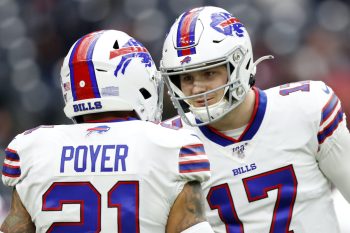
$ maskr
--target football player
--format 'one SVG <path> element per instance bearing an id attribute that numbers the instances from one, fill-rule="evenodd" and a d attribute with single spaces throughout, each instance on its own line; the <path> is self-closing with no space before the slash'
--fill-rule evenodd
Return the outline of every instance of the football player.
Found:
<path id="1" fill-rule="evenodd" d="M 176 130 L 163 127 L 152 122 L 159 122 L 162 110 L 161 85 L 159 74 L 147 49 L 135 39 L 120 31 L 107 30 L 90 33 L 84 36 L 73 45 L 65 59 L 61 71 L 61 83 L 65 104 L 64 111 L 67 117 L 78 124 L 41 126 L 18 135 L 10 144 L 5 152 L 6 156 L 2 172 L 2 179 L 5 185 L 14 187 L 10 212 L 1 227 L 2 232 L 72 232 L 76 233 L 97 232 L 126 232 L 130 233 L 145 232 L 213 232 L 205 217 L 200 183 L 210 177 L 210 165 L 202 144 L 196 135 L 186 130 Z"/>
<path id="2" fill-rule="evenodd" d="M 240 233 L 285 233 L 289 232 L 308 233 L 312 232 L 325 233 L 338 233 L 339 229 L 331 197 L 331 182 L 337 187 L 345 198 L 350 202 L 350 138 L 340 101 L 331 88 L 321 81 L 307 81 L 288 84 L 266 90 L 262 90 L 254 86 L 257 64 L 263 60 L 272 58 L 272 56 L 263 57 L 254 62 L 251 42 L 246 29 L 240 20 L 225 10 L 217 7 L 200 7 L 182 13 L 172 26 L 164 42 L 161 64 L 161 72 L 168 87 L 171 99 L 180 116 L 162 123 L 187 128 L 193 128 L 202 140 L 211 164 L 212 174 L 210 180 L 203 185 L 207 201 L 206 206 L 207 217 L 215 232 Z"/>

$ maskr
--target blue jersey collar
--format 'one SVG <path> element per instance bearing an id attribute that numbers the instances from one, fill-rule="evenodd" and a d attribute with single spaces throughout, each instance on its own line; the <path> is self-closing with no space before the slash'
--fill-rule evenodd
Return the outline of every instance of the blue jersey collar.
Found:
<path id="1" fill-rule="evenodd" d="M 253 87 L 253 89 L 256 95 L 255 102 L 254 110 L 248 125 L 244 131 L 238 139 L 232 138 L 224 134 L 209 126 L 199 126 L 200 131 L 211 141 L 222 146 L 227 146 L 243 141 L 249 140 L 253 138 L 257 132 L 263 120 L 266 111 L 267 101 L 267 97 L 265 93 L 261 90 Z M 197 123 L 200 122 L 196 119 Z"/>

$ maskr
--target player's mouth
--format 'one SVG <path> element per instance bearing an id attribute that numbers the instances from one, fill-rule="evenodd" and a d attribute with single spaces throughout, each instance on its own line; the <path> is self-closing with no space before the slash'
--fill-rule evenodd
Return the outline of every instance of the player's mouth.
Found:
<path id="1" fill-rule="evenodd" d="M 208 106 L 213 104 L 215 103 L 215 99 L 213 98 L 208 98 L 207 101 L 204 99 L 199 99 L 195 100 L 193 105 L 196 107 L 205 107 L 206 105 L 206 101 Z"/>

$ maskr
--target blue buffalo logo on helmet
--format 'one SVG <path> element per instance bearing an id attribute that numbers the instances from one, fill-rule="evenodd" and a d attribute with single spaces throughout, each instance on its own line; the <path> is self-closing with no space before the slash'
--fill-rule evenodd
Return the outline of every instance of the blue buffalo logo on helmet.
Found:
<path id="1" fill-rule="evenodd" d="M 213 13 L 211 16 L 212 21 L 210 25 L 211 27 L 217 31 L 226 35 L 233 36 L 233 33 L 239 37 L 243 37 L 244 35 L 244 30 L 241 28 L 244 28 L 244 25 L 240 22 L 238 18 L 233 17 L 230 13 L 224 12 L 220 12 L 222 13 Z"/>
<path id="2" fill-rule="evenodd" d="M 110 59 L 112 59 L 119 56 L 122 56 L 120 61 L 114 73 L 115 76 L 118 77 L 118 73 L 120 72 L 125 75 L 125 71 L 131 61 L 132 58 L 136 57 L 140 57 L 141 59 L 141 63 L 145 63 L 145 67 L 151 67 L 153 63 L 151 56 L 148 51 L 141 43 L 134 39 L 130 39 L 127 43 L 122 46 L 122 48 L 114 50 L 110 52 Z"/>
<path id="3" fill-rule="evenodd" d="M 191 61 L 191 57 L 190 56 L 186 56 L 183 60 L 180 61 L 181 65 L 186 64 L 184 63 L 189 63 Z"/>

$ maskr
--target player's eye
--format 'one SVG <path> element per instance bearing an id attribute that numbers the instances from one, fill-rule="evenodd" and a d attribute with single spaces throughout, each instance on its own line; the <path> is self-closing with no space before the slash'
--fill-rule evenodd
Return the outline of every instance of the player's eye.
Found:
<path id="1" fill-rule="evenodd" d="M 217 77 L 215 76 L 219 73 L 217 71 L 213 70 L 209 70 L 204 72 L 204 76 L 207 78 L 212 78 Z"/>
<path id="2" fill-rule="evenodd" d="M 193 78 L 192 76 L 188 75 L 181 75 L 180 78 L 181 83 L 182 82 L 186 82 L 187 83 L 192 82 Z"/>
<path id="3" fill-rule="evenodd" d="M 206 74 L 208 76 L 212 76 L 216 74 L 216 72 L 214 71 L 207 71 Z"/>

